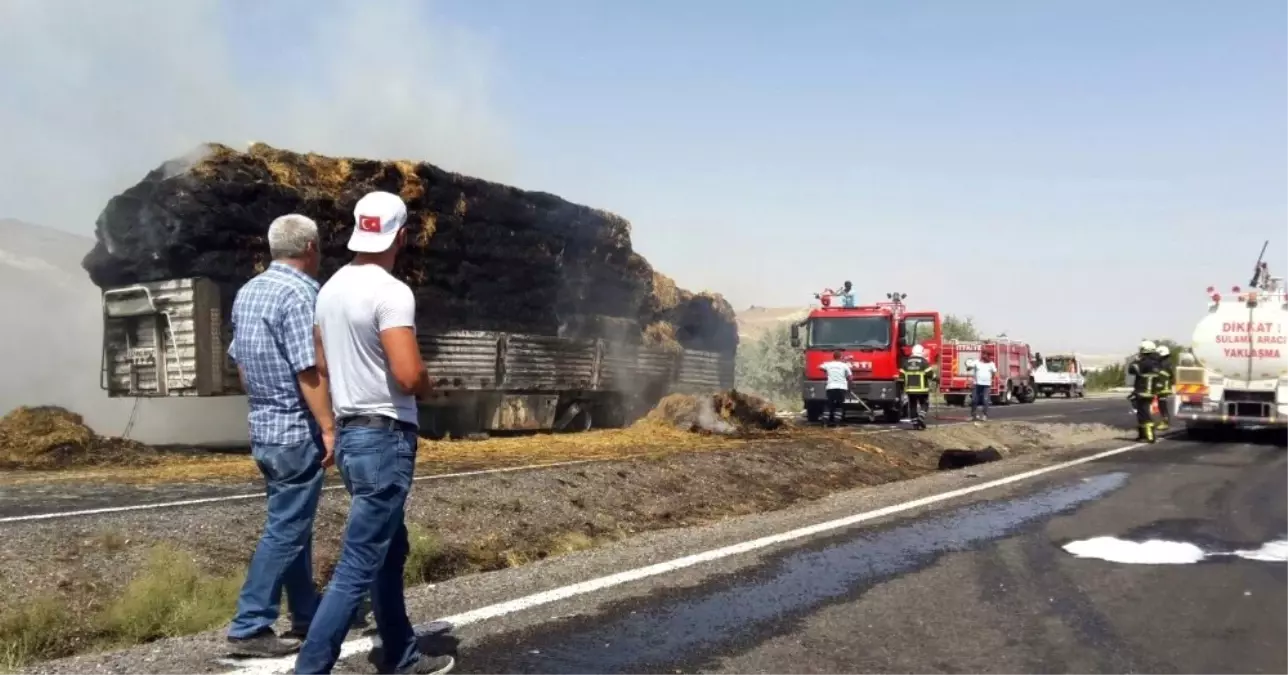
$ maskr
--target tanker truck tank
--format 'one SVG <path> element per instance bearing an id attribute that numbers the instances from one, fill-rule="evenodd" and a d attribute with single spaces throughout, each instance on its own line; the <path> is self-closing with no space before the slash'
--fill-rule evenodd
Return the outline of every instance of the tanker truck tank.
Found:
<path id="1" fill-rule="evenodd" d="M 1288 304 L 1281 279 L 1265 276 L 1251 289 L 1232 288 L 1228 298 L 1209 287 L 1208 313 L 1197 322 L 1191 340 L 1192 359 L 1178 358 L 1175 381 L 1175 416 L 1183 422 L 1191 435 L 1216 428 L 1251 427 L 1288 428 L 1288 331 Z"/>

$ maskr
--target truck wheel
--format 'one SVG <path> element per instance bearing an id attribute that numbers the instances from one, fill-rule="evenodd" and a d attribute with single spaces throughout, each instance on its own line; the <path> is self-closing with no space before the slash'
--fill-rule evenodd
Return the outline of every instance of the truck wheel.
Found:
<path id="1" fill-rule="evenodd" d="M 1026 386 L 1021 391 L 1020 398 L 1020 402 L 1026 404 L 1031 404 L 1037 399 L 1036 390 L 1031 387 Z"/>
<path id="2" fill-rule="evenodd" d="M 1002 393 L 998 398 L 998 405 L 1011 405 L 1014 401 L 1014 395 L 1010 385 L 1008 384 L 1004 389 Z"/>
<path id="3" fill-rule="evenodd" d="M 805 406 L 806 417 L 809 422 L 818 422 L 821 420 L 824 408 L 821 402 L 807 402 Z"/>

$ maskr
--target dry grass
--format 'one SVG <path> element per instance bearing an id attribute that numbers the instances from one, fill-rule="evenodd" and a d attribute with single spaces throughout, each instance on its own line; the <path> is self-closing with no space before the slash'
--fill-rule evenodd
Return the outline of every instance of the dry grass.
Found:
<path id="1" fill-rule="evenodd" d="M 241 581 L 241 577 L 212 575 L 201 569 L 189 554 L 158 544 L 127 586 L 110 597 L 70 597 L 51 595 L 0 609 L 0 670 L 11 671 L 35 662 L 91 650 L 133 645 L 167 637 L 192 634 L 215 628 L 227 622 L 233 613 Z"/>

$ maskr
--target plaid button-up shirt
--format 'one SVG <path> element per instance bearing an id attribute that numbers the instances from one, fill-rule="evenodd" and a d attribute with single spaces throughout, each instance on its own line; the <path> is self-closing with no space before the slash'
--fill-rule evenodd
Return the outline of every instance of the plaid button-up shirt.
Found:
<path id="1" fill-rule="evenodd" d="M 288 265 L 275 261 L 268 269 L 245 284 L 238 292 L 232 308 L 233 339 L 228 354 L 243 370 L 250 408 L 248 419 L 252 444 L 300 444 L 318 433 L 318 427 L 301 395 L 296 374 L 317 365 L 313 336 L 314 312 L 319 285 L 317 281 Z"/>

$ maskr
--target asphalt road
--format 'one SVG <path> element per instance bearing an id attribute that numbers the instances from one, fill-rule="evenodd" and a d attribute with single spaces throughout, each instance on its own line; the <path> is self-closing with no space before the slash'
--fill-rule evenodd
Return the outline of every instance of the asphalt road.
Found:
<path id="1" fill-rule="evenodd" d="M 1205 444 L 1171 440 L 1150 448 L 1095 461 L 972 500 L 875 526 L 859 526 L 781 548 L 748 564 L 689 578 L 684 585 L 650 584 L 601 603 L 577 602 L 542 609 L 551 619 L 474 632 L 459 647 L 457 672 L 776 672 L 1288 672 L 1288 590 L 1285 563 L 1225 557 L 1195 564 L 1145 565 L 1076 558 L 1061 548 L 1070 541 L 1108 535 L 1133 540 L 1159 538 L 1197 544 L 1210 552 L 1256 548 L 1288 533 L 1288 465 L 1282 445 L 1255 443 Z"/>
<path id="2" fill-rule="evenodd" d="M 202 499 L 224 499 L 240 495 L 255 499 L 260 499 L 264 488 L 257 482 L 233 482 L 202 484 L 189 483 L 142 485 L 96 483 L 80 486 L 60 481 L 0 485 L 0 525 L 5 519 L 43 514 L 153 504 Z M 1112 399 L 1098 398 L 1067 400 L 1060 399 L 1040 400 L 1033 404 L 992 407 L 990 413 L 993 420 L 1018 419 L 1053 422 L 1100 422 L 1108 424 L 1130 424 L 1131 420 L 1125 403 L 1116 397 Z M 931 412 L 930 423 L 935 424 L 948 424 L 966 421 L 969 416 L 968 410 L 963 408 L 935 407 Z M 844 428 L 849 431 L 859 433 L 896 428 L 900 425 L 865 423 L 855 423 Z"/>
<path id="3" fill-rule="evenodd" d="M 1026 455 L 999 462 L 841 493 L 783 510 L 731 518 L 707 525 L 638 534 L 620 542 L 508 569 L 407 589 L 406 607 L 421 630 L 445 620 L 453 630 L 423 637 L 425 651 L 457 653 L 457 672 L 1243 672 L 1288 672 L 1288 564 L 1223 556 L 1192 564 L 1140 565 L 1074 557 L 1063 545 L 1104 535 L 1136 541 L 1160 537 L 1219 553 L 1260 547 L 1288 533 L 1288 452 L 1279 438 L 1244 437 L 1221 445 L 1169 439 L 1149 447 L 1124 446 L 1126 440 Z M 219 630 L 112 653 L 78 657 L 39 666 L 46 673 L 218 672 L 228 675 L 269 675 L 289 671 L 294 659 L 230 662 Z M 1117 399 L 1040 404 L 1016 411 L 1121 425 L 1128 440 L 1131 417 Z M 353 634 L 335 673 L 373 673 L 371 645 Z"/>

